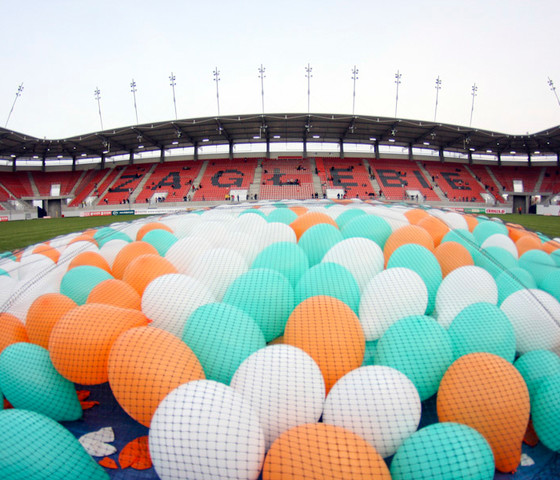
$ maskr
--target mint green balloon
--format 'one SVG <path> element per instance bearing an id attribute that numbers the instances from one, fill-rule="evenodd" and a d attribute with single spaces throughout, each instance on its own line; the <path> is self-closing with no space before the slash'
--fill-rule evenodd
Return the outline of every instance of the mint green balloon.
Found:
<path id="1" fill-rule="evenodd" d="M 498 289 L 498 305 L 500 305 L 508 296 L 517 291 L 526 288 L 530 289 L 537 288 L 536 283 L 532 275 L 527 270 L 517 267 L 502 272 L 495 278 Z"/>
<path id="2" fill-rule="evenodd" d="M 296 213 L 290 209 L 285 207 L 280 207 L 282 208 L 277 208 L 271 211 L 266 218 L 269 223 L 275 222 L 279 223 L 283 223 L 288 225 L 294 221 L 297 217 Z"/>
<path id="3" fill-rule="evenodd" d="M 509 233 L 506 226 L 502 223 L 500 223 L 493 221 L 484 221 L 476 226 L 472 232 L 475 238 L 478 245 L 482 245 L 485 240 L 491 236 L 495 234 L 503 234 L 507 236 Z"/>
<path id="4" fill-rule="evenodd" d="M 110 227 L 103 227 L 96 231 L 94 235 L 94 239 L 97 243 L 100 248 L 106 243 L 112 240 L 118 239 L 123 240 L 130 243 L 133 240 L 128 235 L 123 232 L 114 229 Z"/>
<path id="5" fill-rule="evenodd" d="M 514 365 L 524 379 L 528 389 L 532 404 L 536 393 L 545 378 L 556 375 L 560 375 L 560 357 L 551 351 L 547 350 L 533 350 L 522 355 L 515 361 Z"/>
<path id="6" fill-rule="evenodd" d="M 17 259 L 17 258 L 11 251 L 7 251 L 0 254 L 0 259 L 5 258 L 7 258 L 16 261 Z"/>
<path id="7" fill-rule="evenodd" d="M 391 463 L 390 472 L 393 480 L 428 480 L 443 479 L 466 480 L 492 480 L 494 476 L 494 457 L 490 446 L 483 436 L 471 427 L 457 423 L 445 422 L 430 425 L 419 430 L 409 437 L 397 451 Z"/>
<path id="8" fill-rule="evenodd" d="M 518 261 L 511 253 L 503 248 L 496 246 L 490 246 L 480 250 L 474 261 L 475 265 L 485 269 L 487 271 L 495 278 L 506 270 L 510 270 L 519 266 Z"/>
<path id="9" fill-rule="evenodd" d="M 455 360 L 464 355 L 479 352 L 491 353 L 501 357 L 512 363 L 515 357 L 516 340 L 513 325 L 505 313 L 498 306 L 485 302 L 479 302 L 470 305 L 461 310 L 453 320 L 448 330 Z"/>
<path id="10" fill-rule="evenodd" d="M 399 320 L 389 327 L 378 342 L 375 354 L 375 365 L 389 366 L 398 370 L 409 378 L 415 385 L 422 401 L 426 400 L 436 393 L 443 375 L 453 361 L 451 342 L 448 332 L 431 317 L 420 315 L 412 315 Z"/>
<path id="11" fill-rule="evenodd" d="M 308 298 L 315 296 L 324 295 L 333 297 L 339 299 L 347 305 L 357 314 L 359 310 L 360 294 L 360 289 L 358 284 L 352 274 L 344 267 L 338 264 L 329 262 L 324 262 L 310 268 L 301 278 L 295 288 L 296 305 Z"/>
<path id="12" fill-rule="evenodd" d="M 289 242 L 277 242 L 269 246 L 259 253 L 253 262 L 250 268 L 268 268 L 279 272 L 285 276 L 293 287 L 295 287 L 304 273 L 309 269 L 309 260 L 304 250 L 297 244 Z"/>
<path id="13" fill-rule="evenodd" d="M 560 375 L 554 375 L 544 379 L 535 394 L 531 409 L 533 425 L 536 432 L 541 442 L 548 448 L 556 452 L 560 452 Z"/>
<path id="14" fill-rule="evenodd" d="M 182 339 L 193 351 L 203 367 L 207 379 L 229 384 L 232 376 L 243 361 L 250 355 L 259 349 L 265 347 L 266 343 L 263 333 L 253 318 L 237 307 L 223 303 L 212 303 L 201 306 L 189 316 L 183 332 Z"/>
<path id="15" fill-rule="evenodd" d="M 425 314 L 431 314 L 434 310 L 437 291 L 442 281 L 442 273 L 440 265 L 434 254 L 424 247 L 417 244 L 406 244 L 396 249 L 387 262 L 387 268 L 403 267 L 408 268 L 416 272 L 423 279 L 428 291 L 428 302 Z"/>
<path id="16" fill-rule="evenodd" d="M 21 409 L 8 409 L 0 412 L 0 444 L 2 448 L 0 452 L 0 470 L 3 479 L 18 480 L 65 480 L 72 479 L 109 480 L 109 476 L 90 456 L 71 432 L 57 422 L 46 416 L 39 413 Z"/>
<path id="17" fill-rule="evenodd" d="M 355 208 L 347 209 L 336 218 L 336 222 L 341 230 L 347 223 L 355 218 L 362 216 L 367 214 L 363 210 Z"/>
<path id="18" fill-rule="evenodd" d="M 375 365 L 374 364 L 375 356 L 375 352 L 377 347 L 378 339 L 374 340 L 365 342 L 365 348 L 364 359 L 362 365 L 363 366 Z"/>
<path id="19" fill-rule="evenodd" d="M 541 283 L 540 288 L 550 294 L 554 297 L 560 302 L 560 266 L 558 266 L 556 271 L 550 273 L 544 277 Z"/>
<path id="20" fill-rule="evenodd" d="M 4 275 L 6 276 L 10 276 L 8 272 L 3 269 L 0 269 L 0 276 Z"/>
<path id="21" fill-rule="evenodd" d="M 261 217 L 266 219 L 266 214 L 265 214 L 259 209 L 254 208 L 251 208 L 244 210 L 238 215 L 241 216 L 245 214 L 255 214 L 261 216 Z"/>
<path id="22" fill-rule="evenodd" d="M 78 420 L 82 415 L 82 409 L 73 383 L 63 377 L 54 367 L 51 361 L 49 353 L 46 349 L 38 345 L 20 342 L 10 345 L 3 350 L 0 356 L 0 388 L 8 400 L 14 407 L 34 411 L 45 415 L 57 421 L 71 421 Z"/>
<path id="23" fill-rule="evenodd" d="M 555 250 L 550 254 L 550 257 L 555 261 L 556 265 L 560 267 L 560 248 Z"/>
<path id="24" fill-rule="evenodd" d="M 334 245 L 343 240 L 343 236 L 339 229 L 332 225 L 323 223 L 312 226 L 301 235 L 298 244 L 304 251 L 308 257 L 310 266 L 320 263 L 326 252 L 331 249 Z"/>
<path id="25" fill-rule="evenodd" d="M 522 255 L 519 259 L 519 267 L 523 268 L 531 273 L 535 280 L 538 287 L 541 288 L 541 285 L 548 275 L 558 270 L 556 263 L 547 253 L 541 250 L 529 250 Z"/>
<path id="26" fill-rule="evenodd" d="M 253 318 L 261 329 L 267 343 L 268 342 L 282 335 L 288 318 L 295 306 L 295 297 L 294 290 L 287 278 L 279 272 L 269 269 L 252 269 L 236 279 L 228 288 L 222 300 L 224 303 L 232 305 L 242 310 Z"/>
<path id="27" fill-rule="evenodd" d="M 60 293 L 67 296 L 79 305 L 85 304 L 91 291 L 95 286 L 103 281 L 114 278 L 107 271 L 97 267 L 84 265 L 75 267 L 70 270 L 63 276 L 60 287 Z"/>
<path id="28" fill-rule="evenodd" d="M 376 243 L 383 249 L 386 242 L 392 231 L 390 224 L 383 218 L 375 215 L 365 215 L 361 215 L 347 222 L 342 229 L 343 238 L 360 237 L 368 238 Z"/>
<path id="29" fill-rule="evenodd" d="M 178 238 L 173 234 L 166 230 L 160 229 L 155 229 L 148 232 L 143 236 L 142 241 L 146 242 L 150 244 L 155 247 L 158 252 L 160 256 L 164 257 L 167 252 L 172 245 L 178 241 Z"/>
<path id="30" fill-rule="evenodd" d="M 452 241 L 459 243 L 467 249 L 474 261 L 476 261 L 476 259 L 479 254 L 479 249 L 477 241 L 474 236 L 470 231 L 463 229 L 454 229 L 445 234 L 441 242 L 442 243 Z"/>

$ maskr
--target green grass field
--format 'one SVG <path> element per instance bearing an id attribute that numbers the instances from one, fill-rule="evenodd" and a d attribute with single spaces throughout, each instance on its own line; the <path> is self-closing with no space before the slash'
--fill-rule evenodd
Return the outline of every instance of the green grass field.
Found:
<path id="1" fill-rule="evenodd" d="M 11 251 L 42 242 L 64 234 L 80 231 L 90 228 L 105 226 L 115 222 L 127 222 L 141 217 L 133 215 L 124 215 L 122 216 L 61 218 L 53 219 L 40 219 L 4 222 L 0 223 L 0 252 Z M 504 221 L 522 225 L 529 230 L 540 232 L 551 238 L 560 237 L 560 217 L 529 215 L 507 214 L 509 215 L 495 215 Z"/>

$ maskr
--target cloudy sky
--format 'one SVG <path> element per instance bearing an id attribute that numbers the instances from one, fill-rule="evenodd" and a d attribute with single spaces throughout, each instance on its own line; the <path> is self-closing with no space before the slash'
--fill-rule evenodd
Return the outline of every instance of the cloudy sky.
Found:
<path id="1" fill-rule="evenodd" d="M 437 76 L 442 80 L 436 121 L 469 126 L 473 83 L 478 86 L 471 126 L 513 134 L 535 133 L 560 124 L 560 106 L 548 84 L 549 76 L 560 89 L 560 62 L 558 57 L 560 4 L 557 0 L 343 0 L 240 0 L 186 1 L 102 0 L 23 0 L 1 3 L 2 44 L 0 70 L 0 126 L 5 126 L 19 84 L 25 87 L 13 110 L 7 128 L 43 138 L 58 139 L 100 130 L 100 120 L 94 90 L 100 88 L 103 126 L 107 129 L 136 124 L 131 81 L 135 79 L 139 124 L 175 119 L 169 75 L 175 74 L 178 118 L 188 118 L 217 115 L 216 86 L 212 75 L 216 66 L 220 72 L 219 93 L 221 115 L 261 113 L 261 90 L 258 69 L 261 64 L 266 68 L 264 83 L 265 113 L 307 112 L 307 64 L 312 68 L 310 107 L 312 113 L 352 113 L 352 68 L 357 66 L 356 115 L 395 116 L 395 72 L 402 73 L 397 113 L 400 118 L 434 121 Z"/>

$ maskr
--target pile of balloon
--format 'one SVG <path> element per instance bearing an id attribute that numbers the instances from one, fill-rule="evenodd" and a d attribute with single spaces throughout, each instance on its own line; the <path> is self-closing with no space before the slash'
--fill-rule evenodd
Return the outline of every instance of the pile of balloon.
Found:
<path id="1" fill-rule="evenodd" d="M 63 236 L 15 252 L 5 252 L 0 260 L 0 415 L 0 477 L 4 479 L 89 479 L 126 478 L 118 453 L 111 449 L 111 428 L 96 432 L 99 449 L 94 448 L 88 420 L 98 406 L 84 409 L 80 390 L 104 385 L 129 421 L 145 430 L 143 459 L 129 478 L 180 479 L 493 479 L 519 472 L 532 462 L 523 444 L 538 445 L 557 460 L 560 449 L 560 242 L 500 220 L 445 210 L 368 202 L 289 201 L 225 206 L 135 220 Z"/>

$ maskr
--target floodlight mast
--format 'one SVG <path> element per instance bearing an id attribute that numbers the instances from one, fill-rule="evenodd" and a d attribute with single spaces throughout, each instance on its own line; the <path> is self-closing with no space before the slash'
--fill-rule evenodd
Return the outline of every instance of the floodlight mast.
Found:
<path id="1" fill-rule="evenodd" d="M 356 81 L 358 78 L 358 72 L 359 72 L 355 64 L 352 71 L 353 88 L 353 95 L 352 112 L 352 116 L 354 116 L 355 112 L 355 106 L 356 86 Z"/>
<path id="2" fill-rule="evenodd" d="M 548 84 L 553 92 L 559 105 L 560 105 L 560 100 L 556 91 L 556 87 L 554 86 L 553 81 L 552 81 L 549 76 L 548 80 Z"/>
<path id="3" fill-rule="evenodd" d="M 309 62 L 306 68 L 305 66 L 306 75 L 305 75 L 307 79 L 308 89 L 307 93 L 308 99 L 308 116 L 310 113 L 310 80 L 312 76 L 312 66 L 311 68 Z"/>
<path id="4" fill-rule="evenodd" d="M 441 88 L 442 82 L 438 75 L 435 86 L 436 90 L 435 110 L 434 117 L 434 122 L 436 121 L 438 104 L 439 91 Z"/>
<path id="5" fill-rule="evenodd" d="M 213 72 L 214 80 L 216 83 L 216 90 L 217 104 L 218 116 L 220 116 L 220 109 L 219 94 L 219 90 L 220 72 L 216 66 Z"/>
<path id="6" fill-rule="evenodd" d="M 176 99 L 175 92 L 176 80 L 176 76 L 175 76 L 172 71 L 169 79 L 171 83 L 170 84 L 171 88 L 172 86 L 173 98 L 174 110 L 175 114 L 175 118 L 177 121 L 178 117 L 177 114 Z"/>
<path id="7" fill-rule="evenodd" d="M 474 85 L 473 83 L 471 95 L 472 95 L 472 101 L 470 118 L 469 127 L 472 125 L 472 121 L 474 108 L 475 96 L 476 98 L 478 88 L 475 83 Z"/>
<path id="8" fill-rule="evenodd" d="M 139 124 L 138 118 L 137 107 L 136 97 L 137 87 L 136 83 L 133 78 L 132 81 L 130 85 L 131 89 L 131 91 L 133 94 L 134 102 L 134 106 L 136 118 L 136 124 Z"/>
<path id="9" fill-rule="evenodd" d="M 398 100 L 399 86 L 401 82 L 402 74 L 401 75 L 398 69 L 396 73 L 395 73 L 396 93 L 395 112 L 395 119 L 397 116 Z"/>
<path id="10" fill-rule="evenodd" d="M 263 116 L 265 111 L 264 106 L 264 80 L 265 76 L 264 74 L 266 69 L 264 68 L 262 64 L 261 64 L 259 69 L 258 69 L 260 81 L 261 83 L 261 95 L 262 111 Z"/>
<path id="11" fill-rule="evenodd" d="M 7 128 L 7 126 L 13 111 L 18 98 L 22 93 L 24 88 L 23 86 L 23 82 L 18 86 L 12 106 L 9 113 L 5 124 L 5 128 Z"/>
<path id="12" fill-rule="evenodd" d="M 98 106 L 98 110 L 100 121 L 101 130 L 103 131 L 103 123 L 101 109 L 100 103 L 101 93 L 99 88 L 97 86 L 94 92 L 94 96 L 97 102 Z"/>

